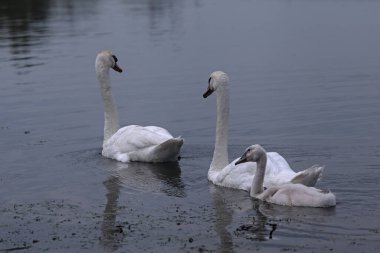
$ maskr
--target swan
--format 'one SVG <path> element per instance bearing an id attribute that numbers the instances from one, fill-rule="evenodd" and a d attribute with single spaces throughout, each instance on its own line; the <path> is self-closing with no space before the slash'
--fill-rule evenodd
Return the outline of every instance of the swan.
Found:
<path id="1" fill-rule="evenodd" d="M 228 153 L 227 149 L 228 141 L 229 102 L 229 78 L 227 74 L 221 71 L 215 71 L 210 76 L 207 89 L 202 96 L 206 98 L 215 92 L 217 96 L 217 109 L 216 132 L 215 143 L 212 161 L 208 171 L 208 180 L 215 184 L 221 186 L 249 191 L 251 187 L 251 183 L 253 179 L 256 165 L 254 164 L 241 164 L 237 166 L 235 164 L 238 158 L 229 164 L 228 159 Z M 287 162 L 282 156 L 275 152 L 269 152 L 267 155 L 268 159 L 264 184 L 265 187 L 281 184 L 286 182 L 299 183 L 309 186 L 314 186 L 323 171 L 323 167 L 315 165 L 303 171 L 297 173 L 292 170 Z"/>
<path id="2" fill-rule="evenodd" d="M 114 101 L 112 95 L 109 73 L 110 68 L 121 73 L 122 69 L 117 64 L 118 58 L 108 50 L 103 50 L 96 56 L 95 66 L 97 78 L 100 84 L 100 88 L 103 102 L 104 112 L 104 134 L 102 155 L 108 158 L 114 159 L 121 162 L 153 162 L 151 163 L 174 161 L 178 160 L 180 150 L 183 144 L 183 139 L 180 137 L 174 138 L 166 129 L 155 126 L 147 126 L 131 125 L 120 128 L 117 109 Z"/>
<path id="3" fill-rule="evenodd" d="M 267 154 L 263 147 L 257 144 L 255 144 L 247 148 L 245 152 L 235 163 L 236 165 L 250 161 L 258 163 L 250 192 L 250 196 L 260 200 L 279 205 L 313 207 L 330 207 L 336 205 L 336 197 L 331 191 L 318 189 L 313 187 L 309 187 L 302 184 L 287 183 L 280 185 L 270 187 L 264 190 L 263 185 L 267 161 Z"/>

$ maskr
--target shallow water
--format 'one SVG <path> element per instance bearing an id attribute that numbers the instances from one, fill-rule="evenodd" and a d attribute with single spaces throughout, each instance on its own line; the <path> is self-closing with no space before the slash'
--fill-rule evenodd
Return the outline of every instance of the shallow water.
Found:
<path id="1" fill-rule="evenodd" d="M 194 251 L 217 252 L 245 252 L 255 250 L 266 252 L 301 251 L 315 252 L 342 251 L 348 247 L 356 252 L 375 252 L 379 251 L 380 201 L 379 193 L 380 169 L 380 73 L 379 1 L 181 1 L 146 1 L 128 0 L 110 1 L 4 0 L 0 2 L 0 63 L 1 75 L 0 110 L 0 149 L 1 153 L 0 196 L 0 250 L 72 252 L 181 252 Z M 318 186 L 331 189 L 337 196 L 337 207 L 325 209 L 284 207 L 260 203 L 249 198 L 248 193 L 214 186 L 207 181 L 207 170 L 212 155 L 215 126 L 215 95 L 205 100 L 201 96 L 206 87 L 209 74 L 218 68 L 227 72 L 231 79 L 230 159 L 237 157 L 249 144 L 260 143 L 268 150 L 280 152 L 297 171 L 316 163 L 326 165 L 323 177 Z M 94 60 L 97 52 L 105 48 L 112 49 L 127 74 L 112 73 L 113 91 L 119 106 L 119 115 L 123 124 L 160 125 L 185 138 L 181 161 L 177 163 L 155 165 L 143 164 L 123 164 L 101 157 L 103 117 L 98 85 L 94 73 Z"/>

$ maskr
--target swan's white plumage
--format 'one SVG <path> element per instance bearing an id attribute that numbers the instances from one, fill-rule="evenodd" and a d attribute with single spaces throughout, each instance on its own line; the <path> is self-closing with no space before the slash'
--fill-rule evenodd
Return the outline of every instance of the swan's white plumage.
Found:
<path id="1" fill-rule="evenodd" d="M 213 157 L 208 173 L 208 179 L 215 184 L 221 186 L 249 191 L 253 180 L 256 169 L 255 163 L 249 164 L 243 164 L 235 165 L 236 160 L 228 164 L 228 154 L 227 150 L 228 140 L 229 101 L 229 79 L 226 73 L 220 71 L 216 71 L 211 74 L 207 91 L 204 93 L 203 97 L 207 97 L 215 91 L 217 96 L 217 115 L 216 130 L 215 145 Z M 275 152 L 267 152 L 268 160 L 264 182 L 264 186 L 267 187 L 294 181 L 309 186 L 314 186 L 323 171 L 323 167 L 318 166 L 314 166 L 303 171 L 297 173 L 292 170 L 286 160 L 279 154 Z"/>
<path id="2" fill-rule="evenodd" d="M 264 184 L 265 187 L 269 187 L 290 182 L 297 177 L 301 178 L 300 183 L 304 182 L 307 186 L 314 185 L 324 168 L 322 167 L 315 166 L 297 173 L 292 170 L 286 160 L 276 152 L 267 152 L 268 160 L 267 167 L 265 175 Z M 241 190 L 250 191 L 256 168 L 256 163 L 251 162 L 235 165 L 235 162 L 240 158 L 236 158 L 235 160 L 220 170 L 210 169 L 208 173 L 208 177 L 211 182 L 217 185 Z"/>
<path id="3" fill-rule="evenodd" d="M 256 144 L 249 147 L 243 155 L 235 162 L 239 164 L 237 165 L 246 164 L 251 167 L 255 161 L 256 163 L 256 170 L 255 175 L 251 183 L 252 183 L 250 194 L 252 197 L 271 203 L 280 205 L 293 206 L 316 207 L 330 207 L 336 205 L 336 197 L 332 192 L 325 190 L 321 190 L 313 187 L 309 187 L 302 184 L 292 183 L 285 183 L 269 187 L 264 190 L 263 185 L 267 174 L 265 173 L 268 157 L 266 152 L 260 145 Z"/>
<path id="4" fill-rule="evenodd" d="M 123 127 L 119 129 L 117 111 L 112 97 L 111 86 L 109 79 L 109 69 L 113 68 L 120 72 L 122 71 L 117 65 L 114 57 L 110 51 L 104 50 L 98 54 L 95 64 L 97 75 L 101 88 L 101 93 L 103 101 L 105 122 L 104 129 L 104 137 L 102 155 L 122 162 L 130 162 L 134 161 L 147 162 L 165 162 L 178 160 L 180 150 L 183 144 L 183 139 L 179 137 L 175 138 L 164 128 L 155 126 L 145 126 L 131 125 Z"/>
<path id="5" fill-rule="evenodd" d="M 165 129 L 159 127 L 151 126 L 145 127 L 137 125 L 129 125 L 131 126 L 126 126 L 118 130 L 111 138 L 104 142 L 103 147 L 102 155 L 106 157 L 115 159 L 122 162 L 136 161 L 145 162 L 158 162 L 173 161 L 178 160 L 179 150 L 182 145 L 183 141 L 180 137 L 175 138 Z M 173 152 L 169 152 L 171 148 L 163 151 L 160 155 L 158 152 L 158 146 L 170 140 L 171 140 Z M 164 155 L 163 153 L 167 152 L 170 154 Z"/>

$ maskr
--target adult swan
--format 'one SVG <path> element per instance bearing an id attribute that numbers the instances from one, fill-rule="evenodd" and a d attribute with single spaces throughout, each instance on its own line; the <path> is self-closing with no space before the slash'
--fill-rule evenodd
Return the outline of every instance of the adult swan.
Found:
<path id="1" fill-rule="evenodd" d="M 256 167 L 256 163 L 250 163 L 235 165 L 238 158 L 229 164 L 227 147 L 228 143 L 229 100 L 229 78 L 225 72 L 217 71 L 211 74 L 208 83 L 208 88 L 203 95 L 204 99 L 216 91 L 217 99 L 217 111 L 216 132 L 214 152 L 211 164 L 208 173 L 208 179 L 215 184 L 221 186 L 249 191 L 250 190 Z M 284 158 L 276 152 L 267 152 L 268 160 L 265 173 L 264 186 L 268 187 L 288 182 L 305 184 L 307 186 L 314 186 L 323 170 L 323 167 L 313 166 L 303 171 L 297 173 L 292 170 Z"/>
<path id="2" fill-rule="evenodd" d="M 121 73 L 122 69 L 117 64 L 118 59 L 108 50 L 104 50 L 97 55 L 95 63 L 96 73 L 100 86 L 104 109 L 104 135 L 102 155 L 109 158 L 124 162 L 162 162 L 175 161 L 178 159 L 180 150 L 183 144 L 183 139 L 179 137 L 175 138 L 165 129 L 157 126 L 145 126 L 131 125 L 120 128 L 119 123 L 117 109 L 114 102 L 111 91 L 111 85 L 109 75 L 110 68 Z"/>

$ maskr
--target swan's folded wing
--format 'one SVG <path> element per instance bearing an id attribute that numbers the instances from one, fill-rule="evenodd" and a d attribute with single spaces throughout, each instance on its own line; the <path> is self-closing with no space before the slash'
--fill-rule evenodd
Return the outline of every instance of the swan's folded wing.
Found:
<path id="1" fill-rule="evenodd" d="M 252 185 L 252 183 L 256 169 L 256 163 L 252 162 L 243 163 L 236 165 L 235 164 L 239 157 L 225 167 L 220 171 L 210 171 L 208 176 L 210 181 L 211 181 L 215 184 L 231 188 L 244 190 L 249 191 Z M 270 187 L 282 184 L 287 183 L 294 177 L 295 173 L 290 167 L 286 160 L 282 156 L 275 152 L 268 152 L 267 155 L 268 159 L 266 168 L 266 172 L 264 180 L 264 187 Z"/>
<path id="2" fill-rule="evenodd" d="M 139 150 L 153 146 L 158 145 L 173 137 L 171 135 L 169 136 L 162 134 L 164 132 L 157 133 L 151 128 L 152 127 L 148 128 L 136 125 L 131 125 L 122 128 L 117 131 L 110 139 L 103 148 L 112 147 L 113 150 L 122 153 L 126 153 L 134 151 Z"/>
<path id="3" fill-rule="evenodd" d="M 299 172 L 295 174 L 296 175 L 292 178 L 291 183 L 293 183 L 298 184 L 296 183 L 302 184 L 308 186 L 314 186 L 321 176 L 322 172 L 323 172 L 324 168 L 323 166 L 313 165 L 313 166 L 309 168 Z"/>
<path id="4" fill-rule="evenodd" d="M 237 158 L 221 170 L 213 175 L 213 173 L 209 173 L 209 180 L 218 185 L 230 188 L 239 189 L 249 191 L 251 187 L 253 178 L 255 171 L 256 167 L 256 163 L 250 162 L 235 165 L 235 162 L 240 158 Z"/>
<path id="5" fill-rule="evenodd" d="M 290 167 L 288 163 L 286 160 L 284 160 L 286 159 L 276 152 L 267 152 L 267 164 L 266 168 L 267 168 L 266 172 L 266 176 L 269 174 L 277 175 L 280 173 L 289 173 L 293 175 L 295 173 Z"/>
<path id="6" fill-rule="evenodd" d="M 290 167 L 286 160 L 279 154 L 276 152 L 267 152 L 267 162 L 264 181 L 264 187 L 268 188 L 286 183 L 287 183 L 294 177 L 295 173 Z"/>
<path id="7" fill-rule="evenodd" d="M 173 138 L 173 137 L 169 132 L 169 131 L 164 128 L 156 126 L 145 126 L 144 128 L 149 130 L 157 134 L 159 134 L 165 137 L 169 138 Z"/>

